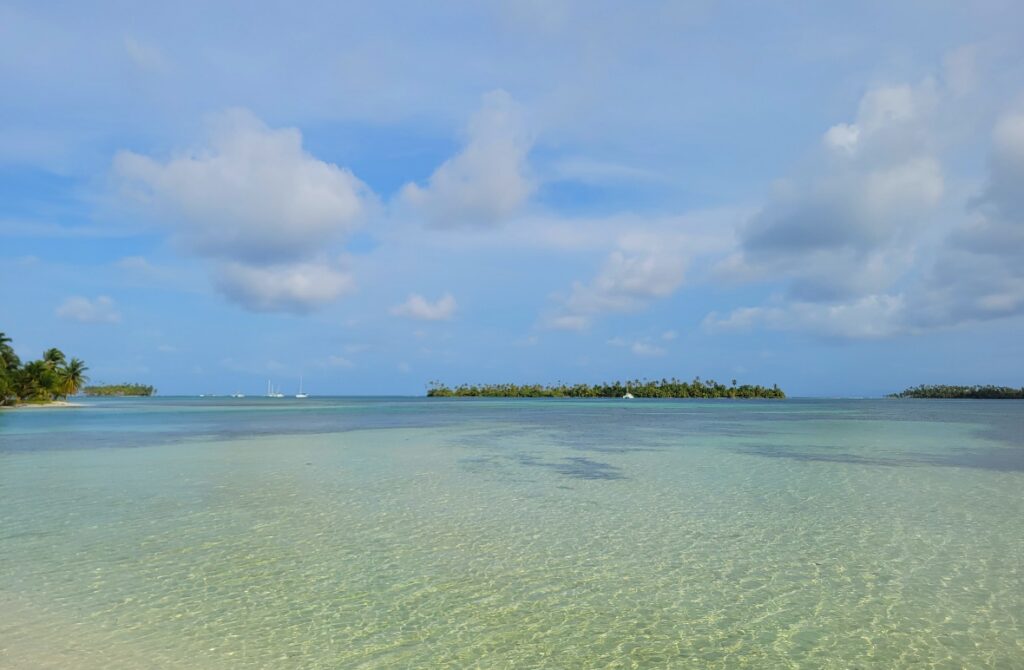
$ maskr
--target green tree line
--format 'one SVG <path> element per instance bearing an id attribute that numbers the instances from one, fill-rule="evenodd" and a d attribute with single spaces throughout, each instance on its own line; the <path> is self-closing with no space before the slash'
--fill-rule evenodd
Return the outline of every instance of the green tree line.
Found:
<path id="1" fill-rule="evenodd" d="M 1003 387 L 991 385 L 960 386 L 952 385 L 920 385 L 886 396 L 892 398 L 922 398 L 975 399 L 1024 399 L 1024 388 Z"/>
<path id="2" fill-rule="evenodd" d="M 463 384 L 452 388 L 438 381 L 428 382 L 427 397 L 509 397 L 532 398 L 540 397 L 593 398 L 620 398 L 628 392 L 639 398 L 786 398 L 785 393 L 776 385 L 769 387 L 748 384 L 738 385 L 734 379 L 729 386 L 712 380 L 702 380 L 698 377 L 689 382 L 676 379 L 618 381 L 598 384 L 558 384 L 550 386 L 540 385 L 495 384 L 473 385 Z"/>
<path id="3" fill-rule="evenodd" d="M 41 359 L 29 361 L 23 363 L 11 346 L 12 340 L 0 331 L 0 405 L 10 405 L 25 402 L 47 402 L 75 395 L 87 380 L 85 373 L 88 369 L 82 360 L 75 358 L 67 359 L 64 353 L 54 347 L 44 352 Z"/>
<path id="4" fill-rule="evenodd" d="M 83 393 L 88 396 L 151 396 L 157 391 L 153 386 L 140 384 L 121 383 L 123 384 L 111 384 L 87 386 L 83 389 Z"/>

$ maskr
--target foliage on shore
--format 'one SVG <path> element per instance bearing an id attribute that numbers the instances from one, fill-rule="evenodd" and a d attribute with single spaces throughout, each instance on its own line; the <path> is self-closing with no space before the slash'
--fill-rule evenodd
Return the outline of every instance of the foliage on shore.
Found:
<path id="1" fill-rule="evenodd" d="M 542 385 L 492 384 L 478 385 L 462 385 L 451 388 L 438 381 L 432 381 L 428 384 L 427 397 L 507 397 L 530 398 L 544 397 L 557 398 L 620 398 L 628 392 L 639 398 L 786 398 L 785 393 L 775 385 L 768 387 L 746 384 L 737 386 L 735 379 L 729 386 L 710 380 L 702 380 L 698 376 L 689 383 L 675 379 L 619 381 L 592 385 L 584 384 L 546 386 Z"/>
<path id="2" fill-rule="evenodd" d="M 11 346 L 12 340 L 0 331 L 0 406 L 24 403 L 43 403 L 66 398 L 77 393 L 81 387 L 87 380 L 85 373 L 88 369 L 82 361 L 76 358 L 67 359 L 64 353 L 58 349 L 52 348 L 44 352 L 41 359 L 23 363 Z"/>
<path id="3" fill-rule="evenodd" d="M 892 398 L 928 398 L 967 399 L 1024 399 L 1024 388 L 1003 387 L 991 385 L 957 386 L 952 385 L 920 385 L 886 396 Z"/>
<path id="4" fill-rule="evenodd" d="M 157 391 L 153 386 L 138 384 L 121 383 L 123 384 L 113 384 L 88 386 L 82 389 L 83 393 L 88 396 L 151 396 Z"/>

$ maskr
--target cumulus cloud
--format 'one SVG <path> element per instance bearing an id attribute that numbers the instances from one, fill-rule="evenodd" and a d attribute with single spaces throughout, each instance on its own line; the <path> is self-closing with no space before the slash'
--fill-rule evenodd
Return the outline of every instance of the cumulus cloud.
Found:
<path id="1" fill-rule="evenodd" d="M 57 316 L 64 319 L 86 323 L 117 323 L 121 321 L 121 313 L 117 310 L 114 300 L 107 296 L 99 296 L 94 299 L 77 296 L 73 296 L 65 300 L 55 311 Z"/>
<path id="2" fill-rule="evenodd" d="M 608 250 L 596 272 L 588 281 L 574 281 L 568 291 L 553 296 L 554 306 L 539 319 L 542 327 L 559 330 L 585 330 L 598 318 L 607 314 L 636 312 L 647 308 L 652 302 L 672 295 L 685 284 L 688 268 L 719 258 L 735 246 L 735 225 L 740 209 L 696 211 L 686 216 L 658 217 L 619 216 L 589 221 L 572 229 L 559 230 L 558 222 L 546 222 L 544 227 L 529 231 L 534 242 L 572 251 Z"/>
<path id="3" fill-rule="evenodd" d="M 663 253 L 657 249 L 647 249 L 615 250 L 608 257 L 597 275 L 587 284 L 576 282 L 567 303 L 570 310 L 583 314 L 610 311 L 632 311 L 643 304 L 647 299 L 668 296 L 682 283 L 685 270 L 684 260 L 669 253 Z"/>
<path id="4" fill-rule="evenodd" d="M 252 311 L 307 313 L 354 290 L 355 284 L 353 277 L 345 270 L 323 261 L 257 266 L 236 262 L 219 263 L 214 272 L 215 284 L 228 299 Z"/>
<path id="5" fill-rule="evenodd" d="M 436 169 L 424 187 L 411 182 L 404 186 L 399 197 L 401 204 L 422 214 L 432 226 L 447 228 L 496 225 L 518 211 L 534 190 L 535 186 L 528 173 L 527 158 L 532 142 L 525 125 L 522 112 L 507 93 L 499 90 L 484 95 L 483 108 L 475 114 L 469 124 L 467 145 L 459 153 Z"/>
<path id="6" fill-rule="evenodd" d="M 162 162 L 136 153 L 121 150 L 114 159 L 114 169 L 129 196 L 146 212 L 169 223 L 182 243 L 202 255 L 254 262 L 298 260 L 322 248 L 323 243 L 356 228 L 371 196 L 365 186 L 348 170 L 322 161 L 303 151 L 301 133 L 295 128 L 270 129 L 246 109 L 225 112 L 212 120 L 209 145 Z"/>
<path id="7" fill-rule="evenodd" d="M 619 237 L 616 249 L 609 254 L 595 276 L 588 282 L 575 282 L 568 296 L 563 300 L 559 311 L 548 318 L 545 323 L 550 328 L 566 330 L 581 330 L 587 328 L 596 316 L 608 313 L 627 313 L 642 309 L 652 300 L 670 295 L 682 284 L 689 259 L 685 245 L 685 238 L 678 235 L 636 232 Z"/>
<path id="8" fill-rule="evenodd" d="M 402 316 L 415 319 L 433 321 L 448 320 L 452 318 L 457 308 L 456 300 L 450 293 L 446 293 L 435 302 L 431 302 L 421 295 L 413 293 L 409 295 L 408 299 L 403 303 L 392 308 L 391 313 L 398 316 Z"/>
<path id="9" fill-rule="evenodd" d="M 812 176 L 791 181 L 740 230 L 740 252 L 722 265 L 723 274 L 753 278 L 787 278 L 792 296 L 806 300 L 830 300 L 861 297 L 889 284 L 899 274 L 907 270 L 917 236 L 927 224 L 946 193 L 941 162 L 933 155 L 926 127 L 934 96 L 933 86 L 928 81 L 919 87 L 895 86 L 872 89 L 863 96 L 855 122 L 833 125 L 822 138 L 834 155 L 826 158 Z"/>
<path id="10" fill-rule="evenodd" d="M 704 325 L 712 330 L 755 327 L 807 330 L 821 334 L 855 337 L 883 337 L 904 328 L 907 297 L 892 288 L 914 269 L 919 256 L 921 240 L 937 217 L 947 191 L 942 167 L 934 148 L 932 120 L 939 93 L 930 79 L 917 86 L 899 85 L 872 88 L 862 96 L 854 121 L 835 124 L 822 135 L 824 151 L 809 174 L 785 181 L 768 202 L 739 229 L 739 249 L 718 265 L 717 275 L 741 280 L 783 282 L 784 292 L 774 305 L 742 308 L 725 315 L 710 314 Z"/>
<path id="11" fill-rule="evenodd" d="M 303 149 L 301 133 L 295 128 L 270 129 L 249 111 L 234 109 L 212 118 L 208 144 L 163 161 L 128 151 L 119 152 L 114 161 L 114 172 L 121 182 L 123 196 L 140 212 L 164 223 L 183 247 L 212 261 L 216 284 L 231 299 L 251 309 L 302 312 L 328 302 L 352 287 L 351 278 L 317 260 L 326 247 L 357 228 L 374 198 L 365 185 L 347 169 L 317 159 Z"/>
<path id="12" fill-rule="evenodd" d="M 1024 313 L 1024 197 L 1021 186 L 1024 182 L 1024 112 L 1011 112 L 1000 118 L 992 132 L 992 145 L 986 184 L 981 193 L 971 202 L 970 217 L 945 239 L 936 262 L 918 289 L 917 299 L 912 306 L 910 318 L 920 325 L 948 325 L 970 320 L 986 320 Z"/>
<path id="13" fill-rule="evenodd" d="M 877 338 L 976 321 L 1024 314 L 1024 171 L 1024 112 L 1005 113 L 994 126 L 986 181 L 978 194 L 939 228 L 935 220 L 965 204 L 949 202 L 936 147 L 940 128 L 931 115 L 937 105 L 951 105 L 971 89 L 969 54 L 955 54 L 945 87 L 927 81 L 917 87 L 895 86 L 871 90 L 862 99 L 855 122 L 833 125 L 822 138 L 828 154 L 813 177 L 791 181 L 740 230 L 740 250 L 719 266 L 720 275 L 784 282 L 784 292 L 767 305 L 740 308 L 723 315 L 711 313 L 703 325 L 714 331 L 757 327 L 808 331 L 831 337 Z"/>

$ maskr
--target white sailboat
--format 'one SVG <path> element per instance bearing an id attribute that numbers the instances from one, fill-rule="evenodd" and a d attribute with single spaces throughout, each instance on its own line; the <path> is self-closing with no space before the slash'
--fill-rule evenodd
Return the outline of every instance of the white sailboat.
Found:
<path id="1" fill-rule="evenodd" d="M 300 399 L 308 398 L 308 394 L 304 393 L 303 390 L 302 377 L 300 374 L 300 381 L 299 392 L 295 396 L 295 398 Z"/>
<path id="2" fill-rule="evenodd" d="M 635 397 L 629 392 L 628 383 L 626 386 L 626 393 L 621 397 L 624 399 L 632 399 Z"/>
<path id="3" fill-rule="evenodd" d="M 272 398 L 283 398 L 284 394 L 281 392 L 273 389 L 272 385 L 270 380 L 268 380 L 268 384 L 267 397 Z"/>

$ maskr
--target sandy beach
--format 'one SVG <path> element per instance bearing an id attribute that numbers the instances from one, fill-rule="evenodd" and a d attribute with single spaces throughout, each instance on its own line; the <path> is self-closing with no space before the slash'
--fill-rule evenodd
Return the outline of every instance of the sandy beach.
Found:
<path id="1" fill-rule="evenodd" d="M 43 403 L 21 403 L 11 406 L 0 406 L 0 410 L 21 409 L 39 409 L 63 407 L 71 408 L 80 407 L 85 407 L 86 405 L 81 403 L 66 401 L 52 401 Z"/>

